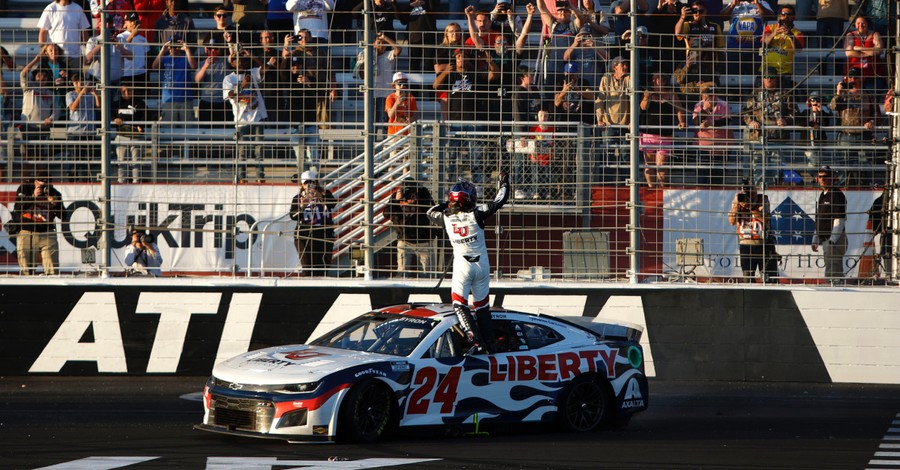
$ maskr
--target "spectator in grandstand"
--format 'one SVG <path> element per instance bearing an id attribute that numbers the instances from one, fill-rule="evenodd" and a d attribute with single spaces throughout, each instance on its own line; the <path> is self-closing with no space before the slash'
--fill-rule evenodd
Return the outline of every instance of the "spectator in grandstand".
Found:
<path id="1" fill-rule="evenodd" d="M 165 0 L 165 9 L 159 18 L 155 22 L 156 33 L 158 37 L 157 42 L 161 43 L 172 42 L 177 42 L 181 39 L 192 45 L 197 42 L 197 34 L 193 20 L 184 5 L 185 0 Z M 222 11 L 217 9 L 215 13 Z"/>
<path id="2" fill-rule="evenodd" d="M 712 184 L 721 184 L 724 173 L 721 167 L 725 153 L 720 147 L 726 144 L 733 136 L 732 131 L 727 128 L 729 119 L 729 111 L 728 104 L 718 95 L 715 84 L 711 81 L 700 85 L 700 101 L 693 106 L 692 122 L 698 129 L 696 133 L 697 140 L 696 144 L 703 151 L 698 151 L 698 155 L 707 155 L 711 160 L 710 177 L 708 181 Z"/>
<path id="3" fill-rule="evenodd" d="M 394 91 L 386 97 L 385 106 L 385 112 L 388 118 L 388 123 L 391 124 L 388 128 L 388 134 L 392 135 L 398 133 L 407 125 L 418 119 L 418 106 L 415 98 L 409 90 L 409 80 L 407 75 L 402 72 L 395 72 L 392 78 L 392 84 Z"/>
<path id="4" fill-rule="evenodd" d="M 253 61 L 249 51 L 245 49 L 239 54 L 232 54 L 229 58 L 230 65 L 234 71 L 227 75 L 222 82 L 222 95 L 231 105 L 235 127 L 234 139 L 238 144 L 241 150 L 241 160 L 246 161 L 253 159 L 259 160 L 262 155 L 261 143 L 264 135 L 264 127 L 263 123 L 268 117 L 264 99 L 261 91 L 266 65 L 254 67 Z M 257 166 L 256 173 L 257 182 L 265 182 L 264 168 L 260 162 Z M 238 175 L 238 181 L 246 181 L 246 170 L 244 164 L 239 164 Z"/>
<path id="5" fill-rule="evenodd" d="M 776 24 L 768 24 L 763 31 L 762 40 L 764 53 L 760 70 L 762 74 L 769 73 L 773 67 L 783 81 L 789 80 L 793 73 L 795 53 L 805 48 L 805 35 L 794 25 L 795 15 L 795 8 L 791 5 L 784 5 L 779 8 L 779 16 Z"/>
<path id="6" fill-rule="evenodd" d="M 118 34 L 124 30 L 124 25 L 125 17 L 130 7 L 130 5 L 127 0 L 89 0 L 89 5 L 92 17 L 94 18 L 95 24 L 94 28 L 95 34 L 99 34 L 102 28 L 101 9 L 105 10 L 108 19 L 112 22 L 115 33 Z"/>
<path id="7" fill-rule="evenodd" d="M 808 97 L 806 104 L 806 109 L 801 111 L 799 120 L 806 128 L 805 133 L 801 136 L 801 140 L 808 140 L 810 145 L 818 145 L 828 141 L 828 128 L 834 125 L 834 115 L 831 109 L 819 94 L 815 92 Z"/>
<path id="8" fill-rule="evenodd" d="M 592 87 L 598 86 L 601 78 L 605 72 L 605 64 L 608 58 L 606 48 L 602 46 L 594 40 L 593 33 L 590 28 L 584 27 L 576 35 L 572 44 L 565 52 L 563 57 L 568 62 L 578 63 L 581 69 L 581 77 Z"/>
<path id="9" fill-rule="evenodd" d="M 798 111 L 793 94 L 790 91 L 790 86 L 782 87 L 782 79 L 775 67 L 770 67 L 762 78 L 762 86 L 754 90 L 751 96 L 746 100 L 742 112 L 744 123 L 749 128 L 748 139 L 755 141 L 761 141 L 764 134 L 767 141 L 784 142 L 791 140 L 792 131 L 784 127 L 794 126 Z"/>
<path id="10" fill-rule="evenodd" d="M 329 29 L 328 14 L 334 7 L 334 3 L 324 0 L 287 0 L 285 5 L 287 10 L 294 13 L 294 32 L 298 33 L 303 29 L 309 30 L 316 43 L 329 42 Z"/>
<path id="11" fill-rule="evenodd" d="M 241 30 L 251 32 L 261 30 L 266 27 L 266 17 L 268 12 L 267 8 L 268 0 L 224 0 L 222 5 L 232 10 L 232 22 Z"/>
<path id="12" fill-rule="evenodd" d="M 680 16 L 681 6 L 678 0 L 657 0 L 657 7 L 649 12 L 647 24 L 648 32 L 648 48 L 646 52 L 653 60 L 653 69 L 671 75 L 675 69 L 676 40 L 673 32 Z"/>
<path id="13" fill-rule="evenodd" d="M 146 105 L 143 99 L 136 95 L 129 86 L 123 85 L 119 91 L 119 96 L 111 108 L 115 116 L 114 120 L 116 135 L 113 141 L 118 162 L 117 172 L 119 184 L 129 182 L 128 170 L 131 170 L 130 183 L 140 183 L 141 163 L 143 159 L 146 142 L 144 138 L 145 132 L 145 123 L 148 119 Z"/>
<path id="14" fill-rule="evenodd" d="M 55 44 L 47 44 L 41 48 L 39 63 L 36 67 L 49 72 L 53 90 L 55 107 L 59 110 L 65 109 L 65 94 L 69 84 L 68 70 L 67 68 L 68 62 L 66 61 L 61 47 Z"/>
<path id="15" fill-rule="evenodd" d="M 38 21 L 39 35 L 39 41 L 42 46 L 52 43 L 61 47 L 64 53 L 69 66 L 73 68 L 80 66 L 82 55 L 82 46 L 91 36 L 91 27 L 81 5 L 70 0 L 56 0 L 45 7 Z"/>
<path id="16" fill-rule="evenodd" d="M 829 49 L 833 48 L 837 41 L 844 33 L 844 23 L 849 17 L 849 0 L 817 0 L 816 20 L 817 26 L 817 35 L 820 41 L 820 48 L 825 49 Z"/>
<path id="17" fill-rule="evenodd" d="M 407 26 L 407 36 L 409 63 L 409 71 L 416 73 L 424 73 L 433 69 L 433 48 L 437 44 L 436 33 L 437 29 L 435 15 L 439 4 L 439 0 L 411 0 L 407 9 L 403 12 Z"/>
<path id="18" fill-rule="evenodd" d="M 554 121 L 582 122 L 587 125 L 592 125 L 595 121 L 595 94 L 587 82 L 579 76 L 580 68 L 579 63 L 569 62 L 564 68 L 564 79 L 554 95 Z"/>
<path id="19" fill-rule="evenodd" d="M 438 235 L 426 214 L 427 209 L 433 206 L 434 202 L 430 192 L 427 188 L 411 182 L 407 182 L 397 188 L 393 194 L 390 203 L 385 206 L 384 217 L 391 221 L 393 230 L 397 237 L 397 271 L 402 276 L 408 276 L 418 271 L 417 276 L 428 277 L 434 270 L 434 250 L 433 241 Z"/>
<path id="20" fill-rule="evenodd" d="M 213 16 L 215 23 L 215 27 L 212 31 L 212 37 L 216 44 L 225 44 L 230 51 L 235 52 L 239 52 L 239 48 L 248 43 L 248 41 L 241 41 L 242 38 L 246 38 L 246 33 L 242 31 L 239 33 L 230 22 L 231 12 L 222 5 L 220 5 L 215 8 Z M 186 37 L 177 32 L 173 34 L 173 42 L 177 42 Z"/>
<path id="21" fill-rule="evenodd" d="M 441 42 L 432 52 L 434 60 L 434 71 L 437 74 L 455 64 L 455 52 L 464 46 L 462 28 L 458 23 L 452 22 L 445 27 L 443 37 Z M 436 93 L 436 98 L 440 106 L 442 118 L 447 120 L 449 111 L 448 107 L 449 93 L 444 91 Z"/>
<path id="22" fill-rule="evenodd" d="M 516 52 L 520 56 L 526 52 L 527 41 L 535 15 L 534 15 L 537 10 L 533 3 L 528 3 L 525 5 L 526 13 L 524 22 L 518 35 L 516 35 L 516 44 L 515 42 Z"/>
<path id="23" fill-rule="evenodd" d="M 540 86 L 549 85 L 557 89 L 562 85 L 564 70 L 567 63 L 563 57 L 565 52 L 574 41 L 574 38 L 581 26 L 576 16 L 573 15 L 569 3 L 565 0 L 560 0 L 555 3 L 553 9 L 548 4 L 549 0 L 537 0 L 536 4 L 541 17 L 543 27 L 542 38 L 542 46 L 537 63 L 541 69 L 539 75 Z"/>
<path id="24" fill-rule="evenodd" d="M 63 220 L 65 216 L 61 193 L 51 184 L 48 172 L 44 169 L 37 169 L 32 177 L 17 188 L 14 210 L 18 227 L 16 246 L 20 275 L 28 276 L 36 273 L 37 265 L 37 254 L 40 252 L 44 275 L 55 275 L 59 265 L 58 246 L 55 219 Z"/>
<path id="25" fill-rule="evenodd" d="M 822 191 L 817 199 L 815 218 L 815 231 L 812 244 L 812 250 L 817 253 L 822 247 L 825 266 L 825 278 L 833 283 L 837 282 L 844 277 L 844 266 L 843 257 L 847 249 L 848 241 L 846 232 L 847 202 L 845 195 L 836 185 L 836 175 L 831 167 L 826 166 L 819 169 L 817 178 Z"/>
<path id="26" fill-rule="evenodd" d="M 843 81 L 837 84 L 836 93 L 831 102 L 831 109 L 840 116 L 840 123 L 841 129 L 838 139 L 842 145 L 850 145 L 860 143 L 873 143 L 875 136 L 874 132 L 880 116 L 880 110 L 873 94 L 866 92 L 862 89 L 863 82 L 858 75 L 862 72 L 858 69 L 851 69 Z"/>
<path id="27" fill-rule="evenodd" d="M 69 114 L 69 123 L 67 129 L 68 138 L 81 141 L 93 140 L 99 116 L 98 110 L 101 105 L 101 99 L 95 87 L 79 72 L 71 73 L 72 90 L 66 94 L 66 103 Z"/>
<path id="28" fill-rule="evenodd" d="M 138 15 L 142 25 L 153 25 L 155 29 L 158 20 L 163 12 L 167 10 L 166 0 L 131 0 L 134 10 Z M 169 42 L 167 41 L 160 41 L 155 30 L 147 29 L 145 35 L 150 43 L 155 44 Z M 177 42 L 174 37 L 170 41 Z"/>
<path id="29" fill-rule="evenodd" d="M 764 284 L 778 275 L 778 259 L 772 244 L 768 243 L 771 233 L 770 204 L 767 196 L 759 193 L 754 185 L 750 184 L 749 180 L 744 179 L 741 191 L 735 194 L 728 216 L 728 220 L 731 225 L 736 226 L 739 246 L 739 256 L 743 282 L 752 283 L 758 270 Z"/>
<path id="30" fill-rule="evenodd" d="M 625 35 L 625 32 L 632 28 L 632 12 L 631 8 L 632 2 L 629 0 L 613 0 L 610 5 L 610 9 L 609 22 L 615 35 L 616 47 L 610 51 L 612 56 L 618 56 L 626 53 L 625 46 L 629 41 Z M 635 13 L 637 27 L 643 27 L 646 31 L 645 19 L 645 15 L 649 9 L 649 5 L 647 0 L 636 0 L 637 11 Z"/>
<path id="31" fill-rule="evenodd" d="M 759 62 L 759 56 L 758 51 L 765 26 L 765 19 L 774 16 L 774 11 L 766 0 L 730 0 L 732 1 L 721 10 L 723 17 L 730 17 L 729 28 L 726 43 L 729 50 L 728 55 L 727 67 L 730 74 L 752 75 L 758 70 Z"/>
<path id="32" fill-rule="evenodd" d="M 514 89 L 512 93 L 513 111 L 513 119 L 516 123 L 516 130 L 519 132 L 528 132 L 529 128 L 528 121 L 536 121 L 538 112 L 543 109 L 549 109 L 550 107 L 542 90 L 534 85 L 534 71 L 525 65 L 521 65 L 517 68 L 518 76 L 518 87 Z"/>
<path id="33" fill-rule="evenodd" d="M 124 54 L 124 69 L 122 73 L 123 84 L 128 86 L 132 91 L 137 93 L 142 96 L 146 96 L 147 91 L 146 88 L 147 84 L 146 79 L 147 57 L 149 50 L 149 45 L 146 37 L 142 34 L 140 20 L 137 14 L 132 12 L 126 15 L 124 21 L 125 30 L 118 35 L 117 38 L 131 54 L 130 58 Z"/>
<path id="34" fill-rule="evenodd" d="M 538 113 L 538 123 L 529 130 L 533 134 L 529 137 L 534 141 L 534 151 L 529 154 L 531 179 L 531 187 L 536 189 L 531 195 L 532 199 L 552 198 L 554 191 L 558 194 L 554 187 L 556 182 L 551 164 L 553 160 L 555 127 L 549 123 L 550 113 L 541 109 Z"/>
<path id="35" fill-rule="evenodd" d="M 309 170 L 302 173 L 299 179 L 300 183 L 300 192 L 292 199 L 290 213 L 290 219 L 297 221 L 297 227 L 295 235 L 295 244 L 301 263 L 303 271 L 301 275 L 310 274 L 327 275 L 327 267 L 331 264 L 333 247 L 335 237 L 332 214 L 336 201 L 331 192 L 319 184 L 316 172 Z"/>
<path id="36" fill-rule="evenodd" d="M 99 35 L 91 37 L 87 42 L 84 48 L 84 61 L 89 67 L 87 71 L 88 78 L 98 82 L 102 82 L 101 71 L 101 58 L 102 42 L 109 41 L 113 47 L 109 48 L 109 53 L 107 57 L 109 64 L 108 86 L 117 87 L 122 77 L 125 64 L 125 58 L 133 58 L 133 53 L 125 47 L 125 41 L 117 36 L 114 36 L 114 25 L 109 17 L 106 26 L 106 27 Z"/>
<path id="37" fill-rule="evenodd" d="M 464 42 L 461 26 L 457 23 L 451 21 L 444 29 L 443 38 L 433 52 L 434 58 L 434 72 L 439 73 L 443 70 L 451 66 L 455 63 L 455 51 L 463 47 Z"/>
<path id="38" fill-rule="evenodd" d="M 654 72 L 651 79 L 651 89 L 644 91 L 640 104 L 641 134 L 641 143 L 645 165 L 644 174 L 649 188 L 664 187 L 666 183 L 667 173 L 668 156 L 673 144 L 673 139 L 675 128 L 686 129 L 686 123 L 684 109 L 678 94 L 671 89 L 669 76 L 660 72 Z"/>
<path id="39" fill-rule="evenodd" d="M 853 71 L 858 71 L 857 76 L 863 79 L 862 87 L 867 93 L 879 92 L 885 88 L 884 84 L 885 68 L 882 62 L 882 55 L 884 47 L 883 40 L 879 32 L 870 29 L 869 19 L 861 16 L 854 19 L 855 31 L 848 32 L 845 41 L 844 49 L 848 60 L 848 74 Z"/>
<path id="40" fill-rule="evenodd" d="M 675 35 L 677 40 L 684 41 L 687 54 L 685 64 L 674 71 L 676 80 L 680 85 L 683 93 L 691 95 L 696 94 L 700 84 L 707 82 L 715 82 L 721 73 L 722 52 L 724 44 L 720 25 L 707 20 L 707 8 L 702 0 L 693 0 L 690 5 L 682 8 L 679 19 L 675 27 Z M 690 14 L 691 20 L 686 19 Z"/>
<path id="41" fill-rule="evenodd" d="M 596 105 L 596 123 L 599 127 L 599 136 L 606 137 L 619 137 L 625 135 L 630 119 L 629 89 L 631 85 L 630 75 L 628 71 L 628 63 L 620 55 L 610 61 L 611 71 L 607 72 L 600 80 Z"/>
<path id="42" fill-rule="evenodd" d="M 392 92 L 393 87 L 392 80 L 395 72 L 398 59 L 403 50 L 388 34 L 383 33 L 379 33 L 373 44 L 374 49 L 376 53 L 376 57 L 373 95 L 375 99 L 375 122 L 388 122 L 388 116 L 385 105 L 386 99 Z"/>
<path id="43" fill-rule="evenodd" d="M 57 108 L 57 102 L 53 87 L 50 71 L 42 68 L 35 69 L 41 59 L 41 55 L 37 55 L 32 61 L 25 65 L 20 73 L 20 86 L 22 90 L 22 110 L 21 115 L 23 139 L 28 143 L 27 154 L 33 156 L 47 155 L 47 147 L 34 141 L 39 141 L 49 139 L 50 129 L 54 121 L 60 117 L 62 110 Z"/>
<path id="44" fill-rule="evenodd" d="M 282 71 L 281 88 L 286 99 L 285 103 L 286 109 L 290 110 L 289 121 L 300 123 L 303 145 L 295 148 L 296 156 L 299 161 L 303 161 L 304 153 L 306 158 L 306 168 L 318 168 L 319 129 L 316 124 L 317 116 L 317 103 L 326 98 L 327 94 L 326 88 L 320 84 L 318 71 L 314 68 L 309 67 L 308 56 L 302 51 L 295 51 L 289 56 L 290 66 Z"/>
<path id="45" fill-rule="evenodd" d="M 263 29 L 259 34 L 259 47 L 255 48 L 254 56 L 258 57 L 258 60 L 266 65 L 263 80 L 265 84 L 261 89 L 265 101 L 266 107 L 270 120 L 281 121 L 283 108 L 280 103 L 281 97 L 277 85 L 280 79 L 281 73 L 281 67 L 288 64 L 281 59 L 283 50 L 283 45 L 279 43 L 277 33 L 269 29 Z"/>
<path id="46" fill-rule="evenodd" d="M 127 246 L 124 264 L 130 268 L 127 272 L 128 275 L 135 276 L 147 276 L 158 277 L 162 275 L 160 268 L 163 261 L 161 253 L 156 241 L 156 237 L 151 234 L 138 230 L 133 229 L 130 234 L 131 238 L 131 243 Z"/>
<path id="47" fill-rule="evenodd" d="M 519 35 L 523 27 L 523 22 L 515 13 L 512 7 L 510 0 L 497 0 L 494 8 L 490 13 L 491 30 L 508 37 L 515 37 Z"/>
<path id="48" fill-rule="evenodd" d="M 894 111 L 894 105 L 895 91 L 892 85 L 886 93 L 884 101 L 883 106 L 885 113 L 890 113 Z"/>
<path id="49" fill-rule="evenodd" d="M 486 100 L 492 99 L 488 97 L 489 85 L 497 79 L 497 65 L 485 57 L 489 69 L 487 73 L 477 70 L 475 66 L 475 59 L 472 55 L 473 49 L 462 48 L 457 50 L 455 54 L 455 64 L 442 70 L 436 77 L 432 86 L 437 92 L 447 92 L 447 117 L 453 121 L 478 121 L 480 117 L 478 112 L 484 109 Z M 471 171 L 474 179 L 482 177 L 481 161 L 482 147 L 475 137 L 470 136 L 465 139 L 471 160 Z M 451 134 L 463 131 L 468 132 L 479 132 L 482 127 L 472 124 L 452 124 L 450 130 Z M 462 139 L 453 139 L 450 144 L 457 156 L 462 143 Z M 457 163 L 455 161 L 450 172 L 451 177 L 456 177 Z"/>
<path id="50" fill-rule="evenodd" d="M 519 56 L 512 44 L 512 37 L 500 34 L 495 36 L 493 46 L 487 50 L 489 59 L 495 64 L 497 72 L 495 81 L 492 85 L 492 96 L 501 98 L 496 100 L 488 107 L 486 119 L 495 123 L 492 127 L 498 130 L 512 119 L 512 102 L 507 98 L 509 94 L 516 86 L 517 76 L 516 68 L 519 61 Z"/>
<path id="51" fill-rule="evenodd" d="M 201 67 L 194 73 L 194 81 L 197 85 L 199 97 L 199 121 L 203 123 L 211 122 L 215 123 L 226 122 L 231 118 L 231 106 L 223 96 L 222 85 L 225 78 L 231 71 L 231 66 L 222 55 L 227 53 L 224 44 L 215 44 L 211 33 L 204 33 L 201 42 L 203 54 Z"/>
<path id="52" fill-rule="evenodd" d="M 197 68 L 197 63 L 189 47 L 184 41 L 175 43 L 171 42 L 165 43 L 151 66 L 152 69 L 160 70 L 161 99 L 159 104 L 160 120 L 165 122 L 169 125 L 176 123 L 184 123 L 193 121 L 193 90 L 192 71 Z"/>
<path id="53" fill-rule="evenodd" d="M 406 17 L 402 15 L 398 6 L 395 0 L 368 0 L 373 2 L 369 6 L 370 10 L 368 14 L 372 15 L 376 35 L 383 32 L 393 40 L 397 39 L 394 30 L 394 20 L 398 20 L 402 23 L 406 21 Z M 366 4 L 366 1 L 361 1 L 352 10 L 356 15 L 361 15 Z"/>
<path id="54" fill-rule="evenodd" d="M 465 8 L 465 13 L 467 20 L 469 37 L 464 42 L 466 46 L 482 49 L 489 48 L 494 42 L 495 37 L 501 34 L 497 31 L 493 31 L 490 13 L 482 11 L 476 11 L 475 7 L 470 5 Z"/>

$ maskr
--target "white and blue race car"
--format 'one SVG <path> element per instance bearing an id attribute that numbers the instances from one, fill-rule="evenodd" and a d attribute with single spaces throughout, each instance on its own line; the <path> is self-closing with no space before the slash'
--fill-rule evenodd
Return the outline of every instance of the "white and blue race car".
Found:
<path id="1" fill-rule="evenodd" d="M 595 322 L 585 317 L 555 317 L 496 308 L 491 311 L 496 344 L 492 354 L 471 353 L 450 304 L 406 304 L 373 310 L 304 345 L 280 346 L 249 352 L 217 364 L 204 389 L 204 419 L 198 429 L 228 434 L 285 439 L 291 441 L 375 441 L 391 428 L 407 426 L 457 426 L 478 421 L 482 427 L 491 423 L 557 422 L 564 430 L 591 431 L 604 424 L 620 426 L 648 406 L 648 387 L 640 341 L 641 327 Z"/>

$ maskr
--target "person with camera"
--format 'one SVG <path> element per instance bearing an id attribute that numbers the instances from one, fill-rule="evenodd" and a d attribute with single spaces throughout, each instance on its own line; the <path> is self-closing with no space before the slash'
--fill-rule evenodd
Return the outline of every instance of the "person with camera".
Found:
<path id="1" fill-rule="evenodd" d="M 764 283 L 768 282 L 778 274 L 778 257 L 775 251 L 770 225 L 770 210 L 768 197 L 758 193 L 756 187 L 744 178 L 741 191 L 735 194 L 728 216 L 728 220 L 731 225 L 736 226 L 739 243 L 740 263 L 743 276 L 743 282 L 752 282 L 758 270 Z"/>
<path id="2" fill-rule="evenodd" d="M 846 231 L 847 209 L 846 195 L 836 186 L 836 176 L 831 166 L 824 166 L 818 170 L 817 178 L 822 190 L 817 200 L 815 216 L 815 231 L 811 248 L 813 252 L 818 253 L 820 246 L 823 250 L 826 280 L 834 281 L 844 278 L 844 265 L 843 258 L 848 248 L 848 240 Z"/>
<path id="3" fill-rule="evenodd" d="M 581 122 L 587 125 L 594 125 L 595 113 L 595 95 L 592 88 L 580 75 L 580 64 L 573 62 L 568 62 L 564 68 L 564 79 L 554 95 L 554 121 Z"/>
<path id="4" fill-rule="evenodd" d="M 696 94 L 701 83 L 716 82 L 720 74 L 723 61 L 723 53 L 725 45 L 721 27 L 718 23 L 709 21 L 707 17 L 707 7 L 702 0 L 693 0 L 689 5 L 681 8 L 680 16 L 675 26 L 675 36 L 677 41 L 684 41 L 686 49 L 686 60 L 683 66 L 675 70 L 676 81 L 681 85 L 683 94 Z"/>
<path id="5" fill-rule="evenodd" d="M 828 141 L 828 130 L 833 124 L 834 115 L 828 104 L 824 100 L 817 92 L 812 92 L 806 101 L 807 108 L 800 113 L 800 121 L 806 125 L 806 133 L 800 137 L 803 140 L 808 140 L 810 145 L 819 145 Z"/>
<path id="6" fill-rule="evenodd" d="M 17 256 L 21 275 L 27 276 L 35 273 L 37 268 L 37 254 L 40 252 L 44 275 L 55 275 L 59 264 L 58 245 L 55 219 L 64 220 L 64 211 L 61 193 L 50 184 L 50 180 L 46 170 L 37 170 L 32 179 L 20 185 L 16 191 L 13 222 L 17 230 Z"/>
<path id="7" fill-rule="evenodd" d="M 598 86 L 600 82 L 600 77 L 605 73 L 605 67 L 602 67 L 608 58 L 606 47 L 595 40 L 591 29 L 583 26 L 576 36 L 572 44 L 563 54 L 563 58 L 568 62 L 578 63 L 581 67 L 581 77 L 587 82 L 590 87 Z"/>
<path id="8" fill-rule="evenodd" d="M 215 39 L 211 33 L 204 33 L 201 40 L 203 59 L 201 65 L 194 74 L 193 79 L 198 88 L 199 102 L 199 120 L 200 124 L 227 122 L 231 117 L 230 103 L 222 96 L 222 83 L 226 76 L 232 71 L 229 63 L 223 55 L 226 51 L 224 43 L 217 43 Z"/>
<path id="9" fill-rule="evenodd" d="M 120 89 L 119 98 L 114 102 L 112 109 L 115 116 L 113 120 L 116 131 L 116 136 L 114 140 L 115 150 L 118 162 L 117 174 L 119 183 L 125 183 L 129 181 L 128 170 L 131 169 L 131 183 L 140 183 L 141 162 L 144 158 L 144 152 L 146 147 L 145 132 L 145 123 L 147 119 L 147 107 L 145 101 L 136 95 L 131 87 L 123 85 Z"/>
<path id="10" fill-rule="evenodd" d="M 286 36 L 282 59 L 285 63 L 281 68 L 281 81 L 278 87 L 281 91 L 286 112 L 282 114 L 280 119 L 300 123 L 302 145 L 295 146 L 296 158 L 300 161 L 306 160 L 306 168 L 316 168 L 318 164 L 320 137 L 317 122 L 317 105 L 323 100 L 327 100 L 328 94 L 326 72 L 317 67 L 318 59 L 313 52 L 317 48 L 302 47 L 291 50 L 290 45 L 293 41 L 292 36 Z"/>
<path id="11" fill-rule="evenodd" d="M 760 70 L 764 75 L 771 68 L 775 69 L 783 81 L 791 80 L 793 71 L 795 53 L 805 48 L 805 36 L 794 24 L 796 14 L 794 6 L 790 5 L 779 6 L 778 23 L 766 25 L 761 39 L 764 51 Z"/>
<path id="12" fill-rule="evenodd" d="M 841 145 L 851 145 L 861 143 L 874 143 L 875 129 L 881 113 L 878 104 L 875 100 L 875 95 L 862 89 L 863 83 L 859 69 L 850 69 L 847 76 L 836 87 L 836 93 L 831 101 L 831 108 L 840 118 L 841 131 L 838 135 L 838 140 Z"/>
<path id="13" fill-rule="evenodd" d="M 160 50 L 152 64 L 151 68 L 160 71 L 161 98 L 159 104 L 160 120 L 170 126 L 193 121 L 193 72 L 197 67 L 197 62 L 190 49 L 182 37 L 176 42 L 166 42 Z"/>
<path id="14" fill-rule="evenodd" d="M 398 133 L 407 125 L 418 119 L 418 106 L 415 98 L 409 90 L 408 76 L 402 72 L 397 72 L 393 74 L 393 84 L 394 92 L 387 96 L 385 103 L 385 111 L 387 115 L 389 124 L 392 124 L 388 128 L 388 134 L 391 135 Z"/>
<path id="15" fill-rule="evenodd" d="M 428 276 L 433 270 L 434 247 L 431 241 L 437 236 L 426 214 L 426 210 L 435 204 L 428 188 L 409 182 L 398 187 L 392 196 L 389 204 L 385 207 L 384 216 L 391 221 L 393 229 L 397 237 L 397 270 L 403 277 L 415 271 L 417 266 L 421 276 Z"/>
<path id="16" fill-rule="evenodd" d="M 131 243 L 127 246 L 124 264 L 130 267 L 129 274 L 158 277 L 162 275 L 160 268 L 163 260 L 159 248 L 155 242 L 155 236 L 132 228 L 131 235 Z"/>
<path id="17" fill-rule="evenodd" d="M 289 217 L 297 222 L 295 238 L 295 245 L 300 259 L 304 274 L 312 274 L 327 275 L 326 270 L 331 263 L 335 235 L 333 225 L 332 211 L 336 201 L 331 192 L 319 184 L 316 172 L 308 170 L 299 175 L 300 191 L 292 200 Z"/>
<path id="18" fill-rule="evenodd" d="M 240 157 L 244 162 L 253 159 L 259 160 L 261 156 L 261 146 L 264 130 L 263 122 L 267 120 L 268 116 L 264 99 L 260 90 L 260 85 L 265 74 L 266 64 L 254 67 L 253 59 L 248 50 L 243 50 L 239 54 L 233 53 L 230 57 L 230 63 L 233 71 L 224 78 L 222 84 L 222 96 L 231 104 L 235 128 L 234 138 L 240 149 Z M 257 182 L 265 182 L 265 175 L 263 165 L 259 161 L 256 170 Z M 238 181 L 246 181 L 246 168 L 242 161 L 238 166 Z"/>

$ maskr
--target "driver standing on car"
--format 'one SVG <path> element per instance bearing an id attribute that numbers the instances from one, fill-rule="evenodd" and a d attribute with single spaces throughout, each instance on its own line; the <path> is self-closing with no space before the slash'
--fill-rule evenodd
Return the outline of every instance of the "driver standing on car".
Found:
<path id="1" fill-rule="evenodd" d="M 427 216 L 435 223 L 445 229 L 452 245 L 454 254 L 451 296 L 455 312 L 470 344 L 489 353 L 494 349 L 494 340 L 490 314 L 489 295 L 490 265 L 484 235 L 485 220 L 499 210 L 507 202 L 511 189 L 508 175 L 504 170 L 499 173 L 498 190 L 495 199 L 481 207 L 477 207 L 477 190 L 473 184 L 462 179 L 450 189 L 449 201 L 435 205 L 427 211 Z M 473 319 L 468 306 L 469 291 L 473 294 L 477 321 L 477 326 Z"/>

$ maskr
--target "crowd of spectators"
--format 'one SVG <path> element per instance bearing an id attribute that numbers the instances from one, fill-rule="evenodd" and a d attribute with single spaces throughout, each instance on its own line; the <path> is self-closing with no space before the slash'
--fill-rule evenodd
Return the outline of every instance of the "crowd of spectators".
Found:
<path id="1" fill-rule="evenodd" d="M 684 137 L 690 146 L 721 146 L 740 136 L 744 141 L 783 144 L 799 140 L 820 143 L 829 138 L 841 144 L 873 143 L 887 131 L 882 102 L 890 87 L 885 55 L 891 44 L 886 21 L 894 2 L 867 2 L 867 14 L 851 17 L 846 2 L 825 2 L 817 13 L 817 32 L 799 30 L 794 7 L 760 0 L 735 0 L 719 7 L 694 0 L 687 5 L 670 0 L 639 1 L 635 13 L 629 1 L 600 5 L 591 0 L 540 0 L 517 7 L 506 0 L 498 0 L 483 11 L 472 5 L 446 13 L 455 20 L 438 29 L 441 4 L 433 0 L 376 0 L 372 6 L 376 59 L 361 70 L 373 71 L 377 123 L 410 123 L 409 115 L 396 113 L 402 97 L 439 102 L 442 118 L 453 121 L 529 122 L 514 128 L 528 133 L 542 110 L 549 122 L 580 122 L 606 143 L 623 142 L 630 122 L 632 91 L 650 101 L 641 104 L 641 124 L 657 128 L 644 133 L 659 147 L 673 147 L 673 137 Z M 267 126 L 298 125 L 304 138 L 307 166 L 318 166 L 318 131 L 328 120 L 339 89 L 338 72 L 349 69 L 352 56 L 337 54 L 337 39 L 355 44 L 346 31 L 333 37 L 331 18 L 355 26 L 361 24 L 364 6 L 326 0 L 288 0 L 283 3 L 260 0 L 227 0 L 213 10 L 214 28 L 206 32 L 195 29 L 193 14 L 181 0 L 106 3 L 106 23 L 101 22 L 101 6 L 92 0 L 89 12 L 70 0 L 57 0 L 45 7 L 38 22 L 41 51 L 22 68 L 20 78 L 22 99 L 18 122 L 35 155 L 51 152 L 42 144 L 54 124 L 63 121 L 77 141 L 97 138 L 90 122 L 98 120 L 101 43 L 110 39 L 108 84 L 120 120 L 126 120 L 119 91 L 127 86 L 129 107 L 140 102 L 142 118 L 172 126 L 194 122 L 234 127 L 236 140 L 249 142 L 242 158 L 259 160 L 257 142 Z M 796 72 L 796 59 L 814 38 L 817 45 L 841 50 L 845 61 L 836 60 L 836 73 L 844 77 L 832 90 L 810 89 Z M 646 151 L 647 184 L 665 184 L 668 149 Z M 145 147 L 132 144 L 144 131 L 132 126 L 122 132 L 128 142 L 119 159 L 133 161 Z M 472 175 L 484 172 L 478 150 L 464 141 L 450 144 L 450 149 L 464 148 Z M 748 77 L 753 87 L 725 89 L 721 76 L 737 73 Z M 395 72 L 415 74 L 431 83 L 403 81 L 405 94 L 398 93 Z M 629 64 L 627 43 L 636 37 L 640 64 Z M 459 126 L 450 130 L 477 132 L 492 126 Z M 632 90 L 631 69 L 639 68 L 638 90 Z M 717 150 L 696 151 L 717 161 Z M 632 32 L 632 13 L 636 14 L 637 31 Z M 569 131 L 568 126 L 555 125 L 555 131 Z M 265 178 L 260 166 L 256 179 Z"/>

